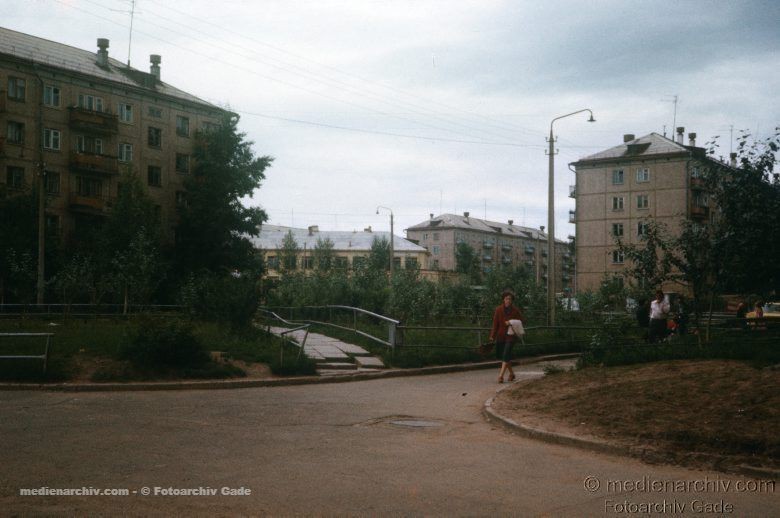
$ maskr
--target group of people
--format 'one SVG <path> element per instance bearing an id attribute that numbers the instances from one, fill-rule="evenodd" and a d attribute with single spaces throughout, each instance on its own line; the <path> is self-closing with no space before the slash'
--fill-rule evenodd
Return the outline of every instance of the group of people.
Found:
<path id="1" fill-rule="evenodd" d="M 679 301 L 675 317 L 671 321 L 669 318 L 671 311 L 671 306 L 661 290 L 655 291 L 655 298 L 648 304 L 646 300 L 640 300 L 637 306 L 635 314 L 639 327 L 647 329 L 647 340 L 651 343 L 656 343 L 664 340 L 673 333 L 684 335 L 687 331 L 687 313 L 681 300 Z"/>

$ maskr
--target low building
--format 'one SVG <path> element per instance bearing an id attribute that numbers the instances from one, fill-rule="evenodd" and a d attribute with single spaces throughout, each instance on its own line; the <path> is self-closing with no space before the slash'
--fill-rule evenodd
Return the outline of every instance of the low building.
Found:
<path id="1" fill-rule="evenodd" d="M 315 270 L 314 251 L 319 242 L 329 240 L 333 245 L 334 269 L 349 271 L 357 267 L 368 258 L 374 239 L 390 241 L 390 232 L 375 232 L 369 227 L 362 231 L 320 231 L 318 226 L 310 226 L 306 229 L 272 225 L 262 225 L 259 236 L 251 238 L 255 247 L 263 255 L 267 269 L 266 275 L 271 278 L 278 277 L 282 269 L 309 272 Z M 425 270 L 428 266 L 428 254 L 426 249 L 396 235 L 393 240 L 394 248 L 394 268 L 400 268 Z M 290 233 L 298 248 L 294 264 L 280 265 L 284 239 Z"/>
<path id="2" fill-rule="evenodd" d="M 524 266 L 531 272 L 538 283 L 545 283 L 548 275 L 547 244 L 548 236 L 542 230 L 516 225 L 513 220 L 503 223 L 471 217 L 469 212 L 464 212 L 462 216 L 453 214 L 430 215 L 430 219 L 406 229 L 407 238 L 423 247 L 430 253 L 431 270 L 456 271 L 456 248 L 459 243 L 466 243 L 478 254 L 482 271 L 486 273 L 497 267 L 506 266 Z M 573 285 L 574 260 L 567 242 L 556 240 L 555 291 L 562 292 Z"/>

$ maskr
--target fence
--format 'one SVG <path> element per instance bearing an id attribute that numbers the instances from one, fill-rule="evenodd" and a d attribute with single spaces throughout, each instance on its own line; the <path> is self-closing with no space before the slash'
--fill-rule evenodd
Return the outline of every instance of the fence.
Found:
<path id="1" fill-rule="evenodd" d="M 77 318 L 92 317 L 110 317 L 125 316 L 131 314 L 152 313 L 157 315 L 176 316 L 180 314 L 184 307 L 179 305 L 128 305 L 126 314 L 124 304 L 0 304 L 0 318 L 40 317 L 44 318 L 71 317 Z"/>
<path id="2" fill-rule="evenodd" d="M 10 354 L 0 355 L 0 360 L 17 359 L 39 359 L 43 361 L 43 372 L 46 373 L 48 363 L 48 359 L 51 342 L 52 333 L 0 333 L 0 338 L 24 338 L 45 337 L 46 339 L 44 353 L 41 355 L 19 354 Z"/>

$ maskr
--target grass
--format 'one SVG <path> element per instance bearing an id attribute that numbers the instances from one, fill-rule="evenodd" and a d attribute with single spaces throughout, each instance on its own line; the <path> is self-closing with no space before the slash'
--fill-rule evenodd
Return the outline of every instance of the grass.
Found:
<path id="1" fill-rule="evenodd" d="M 54 332 L 47 372 L 42 373 L 42 362 L 29 360 L 0 360 L 0 381 L 51 382 L 86 380 L 103 382 L 112 381 L 227 378 L 245 376 L 244 370 L 231 364 L 234 360 L 238 362 L 269 364 L 273 373 L 282 375 L 314 373 L 314 364 L 307 360 L 296 362 L 298 347 L 286 345 L 284 365 L 280 363 L 280 340 L 260 330 L 251 329 L 238 333 L 216 323 L 195 321 L 189 322 L 193 333 L 208 351 L 219 351 L 227 362 L 211 361 L 201 366 L 192 366 L 171 370 L 137 368 L 119 359 L 120 349 L 139 321 L 135 319 L 89 317 L 85 319 L 68 319 L 51 326 L 48 320 L 29 318 L 18 320 L 0 320 L 0 332 Z M 44 343 L 42 339 L 35 343 L 31 339 L 5 338 L 0 340 L 0 354 L 42 354 Z"/>
<path id="2" fill-rule="evenodd" d="M 780 469 L 780 437 L 777 433 L 780 422 L 780 368 L 758 368 L 749 362 L 730 360 L 684 360 L 615 367 L 589 367 L 519 384 L 499 399 L 499 411 L 522 422 L 536 417 L 547 419 L 545 426 L 562 427 L 570 433 L 595 435 L 633 446 L 659 451 L 673 462 L 690 462 L 697 453 L 726 455 L 734 465 L 741 463 Z"/>

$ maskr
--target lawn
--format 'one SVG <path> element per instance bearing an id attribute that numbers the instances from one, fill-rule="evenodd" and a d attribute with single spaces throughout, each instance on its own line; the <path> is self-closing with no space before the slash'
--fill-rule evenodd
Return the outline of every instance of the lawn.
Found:
<path id="1" fill-rule="evenodd" d="M 580 436 L 590 435 L 626 445 L 654 450 L 671 462 L 697 465 L 698 454 L 717 454 L 725 456 L 727 465 L 746 464 L 780 469 L 780 390 L 780 368 L 773 366 L 758 368 L 754 363 L 732 360 L 676 360 L 614 367 L 589 367 L 519 383 L 499 396 L 495 406 L 499 412 L 518 421 L 558 430 Z"/>

